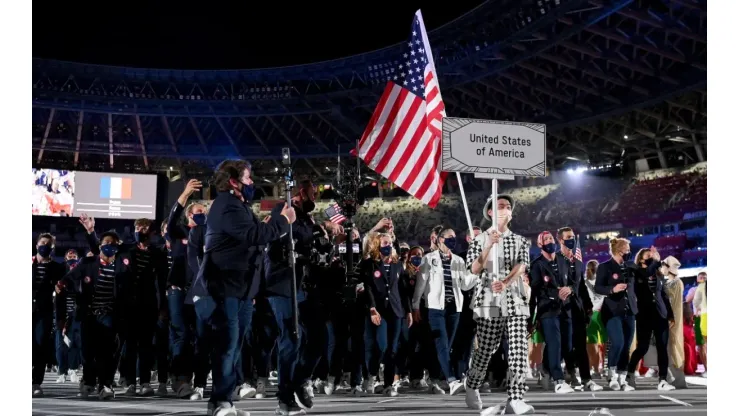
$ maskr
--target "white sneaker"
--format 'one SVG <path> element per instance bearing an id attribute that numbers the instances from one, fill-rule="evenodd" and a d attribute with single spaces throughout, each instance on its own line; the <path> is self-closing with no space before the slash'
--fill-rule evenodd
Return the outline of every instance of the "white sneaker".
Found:
<path id="1" fill-rule="evenodd" d="M 367 395 L 364 389 L 360 386 L 354 386 L 356 387 L 352 387 L 350 393 L 351 394 L 356 397 L 362 397 Z"/>
<path id="2" fill-rule="evenodd" d="M 32 397 L 36 398 L 41 397 L 43 397 L 44 393 L 40 385 L 36 384 L 35 384 L 33 385 L 32 386 Z"/>
<path id="3" fill-rule="evenodd" d="M 512 400 L 507 403 L 506 408 L 506 414 L 515 414 L 519 415 L 532 414 L 534 413 L 534 407 L 528 404 L 522 400 Z"/>
<path id="4" fill-rule="evenodd" d="M 573 393 L 574 391 L 572 387 L 563 380 L 559 380 L 556 384 L 554 390 L 554 392 L 558 394 L 562 394 Z"/>
<path id="5" fill-rule="evenodd" d="M 483 405 L 480 397 L 480 393 L 478 389 L 473 389 L 465 386 L 466 393 L 466 397 L 465 401 L 468 408 L 479 411 L 482 410 Z"/>
<path id="6" fill-rule="evenodd" d="M 323 385 L 323 393 L 328 396 L 332 395 L 335 389 L 335 378 L 332 376 L 328 376 L 326 381 Z"/>
<path id="7" fill-rule="evenodd" d="M 66 375 L 62 374 L 63 375 L 59 375 L 56 380 L 56 383 L 59 384 L 65 383 L 66 379 Z"/>
<path id="8" fill-rule="evenodd" d="M 621 374 L 620 373 L 618 381 L 619 380 L 620 387 L 622 391 L 630 392 L 635 390 L 635 386 L 634 388 L 633 385 L 634 383 L 635 385 L 634 376 L 630 376 L 628 380 L 628 378 L 626 374 Z"/>
<path id="9" fill-rule="evenodd" d="M 266 386 L 269 382 L 267 378 L 258 378 L 258 380 L 256 388 L 255 398 L 260 399 L 262 399 L 266 397 Z"/>
<path id="10" fill-rule="evenodd" d="M 383 393 L 384 387 L 383 383 L 379 381 L 375 381 L 373 384 L 372 389 L 373 394 L 379 394 Z"/>
<path id="11" fill-rule="evenodd" d="M 189 400 L 194 401 L 198 401 L 203 399 L 204 395 L 204 388 L 202 387 L 197 387 L 195 388 L 194 388 L 192 393 L 189 398 Z"/>
<path id="12" fill-rule="evenodd" d="M 450 395 L 455 395 L 460 392 L 464 389 L 464 382 L 462 381 L 456 380 L 449 383 L 449 389 Z"/>
<path id="13" fill-rule="evenodd" d="M 603 390 L 603 387 L 599 385 L 595 382 L 593 380 L 589 380 L 584 387 L 584 391 L 586 390 L 594 392 Z"/>
<path id="14" fill-rule="evenodd" d="M 105 386 L 99 391 L 99 399 L 102 400 L 107 400 L 115 398 L 115 393 L 112 389 L 111 387 Z"/>
<path id="15" fill-rule="evenodd" d="M 77 396 L 78 397 L 84 399 L 88 399 L 91 394 L 94 394 L 95 390 L 96 389 L 92 386 L 87 386 L 83 384 L 83 385 L 80 386 L 80 391 Z"/>
<path id="16" fill-rule="evenodd" d="M 410 387 L 411 385 L 410 381 L 408 376 L 404 376 L 400 381 L 401 381 L 401 387 Z"/>
<path id="17" fill-rule="evenodd" d="M 676 389 L 675 386 L 674 386 L 670 384 L 665 380 L 661 380 L 658 385 L 657 389 L 660 391 L 671 391 Z"/>
<path id="18" fill-rule="evenodd" d="M 392 385 L 385 388 L 384 387 L 383 394 L 387 397 L 396 397 L 399 395 L 398 390 L 399 384 L 401 384 L 397 381 L 392 384 Z"/>
<path id="19" fill-rule="evenodd" d="M 441 387 L 438 382 L 432 381 L 429 385 L 429 392 L 430 394 L 441 395 L 445 395 L 446 393 Z"/>
<path id="20" fill-rule="evenodd" d="M 68 372 L 68 376 L 71 383 L 77 384 L 79 381 L 79 376 L 77 373 L 77 371 L 73 370 L 70 369 Z"/>
<path id="21" fill-rule="evenodd" d="M 301 408 L 295 403 L 291 404 L 287 404 L 280 402 L 277 409 L 275 410 L 275 414 L 281 416 L 295 416 L 302 415 L 306 414 L 305 410 Z"/>
<path id="22" fill-rule="evenodd" d="M 277 380 L 278 376 L 278 375 L 277 371 L 274 371 L 274 370 L 270 372 L 269 379 L 272 380 Z M 210 381 L 210 378 L 209 379 Z"/>
<path id="23" fill-rule="evenodd" d="M 237 416 L 238 414 L 236 408 L 231 404 L 227 402 L 222 402 L 217 404 L 217 406 L 213 409 L 212 416 Z"/>
<path id="24" fill-rule="evenodd" d="M 621 388 L 621 384 L 619 379 L 620 377 L 618 373 L 616 371 L 616 367 L 610 369 L 611 373 L 610 375 L 609 388 L 614 391 L 619 391 Z"/>
<path id="25" fill-rule="evenodd" d="M 241 386 L 238 386 L 235 392 L 235 393 L 240 399 L 247 398 L 253 398 L 256 394 L 256 389 L 249 383 L 244 382 Z"/>

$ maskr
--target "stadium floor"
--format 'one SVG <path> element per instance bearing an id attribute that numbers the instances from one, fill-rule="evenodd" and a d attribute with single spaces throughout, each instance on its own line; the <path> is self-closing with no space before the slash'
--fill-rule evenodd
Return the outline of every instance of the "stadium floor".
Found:
<path id="1" fill-rule="evenodd" d="M 638 390 L 628 393 L 607 391 L 592 393 L 578 392 L 566 395 L 556 395 L 551 392 L 545 392 L 532 381 L 526 400 L 534 406 L 538 415 L 555 414 L 564 416 L 598 414 L 598 409 L 605 408 L 614 416 L 651 414 L 684 415 L 707 415 L 707 399 L 706 380 L 693 377 L 689 380 L 704 385 L 691 384 L 689 389 L 663 393 L 655 389 L 656 379 L 638 379 Z M 42 416 L 78 415 L 83 416 L 107 415 L 146 416 L 178 416 L 205 415 L 206 401 L 193 402 L 171 398 L 152 398 L 117 396 L 114 401 L 104 402 L 94 399 L 84 401 L 76 398 L 78 387 L 72 383 L 54 384 L 55 376 L 48 372 L 44 383 L 45 398 L 33 399 L 33 415 Z M 376 415 L 380 416 L 413 415 L 476 415 L 480 412 L 467 409 L 464 402 L 464 395 L 448 396 L 408 393 L 391 398 L 381 396 L 358 398 L 340 392 L 332 396 L 317 395 L 310 415 Z M 250 399 L 235 403 L 238 408 L 251 412 L 251 416 L 272 415 L 276 406 L 274 395 L 275 386 L 267 390 L 274 396 L 266 399 Z M 481 395 L 485 406 L 493 406 L 505 399 L 505 394 L 498 392 Z"/>

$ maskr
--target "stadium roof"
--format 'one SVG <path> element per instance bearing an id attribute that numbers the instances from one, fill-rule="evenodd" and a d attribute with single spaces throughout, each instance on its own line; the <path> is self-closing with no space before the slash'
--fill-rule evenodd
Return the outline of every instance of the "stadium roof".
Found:
<path id="1" fill-rule="evenodd" d="M 703 161 L 706 148 L 706 1 L 690 0 L 659 1 L 543 0 L 541 8 L 536 2 L 488 2 L 429 35 L 449 116 L 540 122 L 548 124 L 548 156 L 551 167 L 588 162 L 595 164 L 647 158 L 670 164 L 672 158 Z M 236 156 L 265 160 L 266 176 L 283 146 L 292 148 L 299 166 L 316 175 L 326 175 L 327 157 L 347 153 L 364 128 L 382 90 L 382 77 L 398 60 L 398 45 L 338 60 L 282 68 L 209 71 L 136 69 L 35 59 L 33 65 L 34 89 L 34 163 L 94 168 L 98 166 L 154 170 L 212 162 Z M 349 32 L 342 36 L 347 41 L 370 34 Z M 405 33 L 409 24 L 402 24 L 398 33 Z"/>

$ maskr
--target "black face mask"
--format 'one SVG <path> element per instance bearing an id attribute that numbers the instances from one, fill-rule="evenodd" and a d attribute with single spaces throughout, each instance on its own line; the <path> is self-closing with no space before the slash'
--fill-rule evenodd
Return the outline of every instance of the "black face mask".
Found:
<path id="1" fill-rule="evenodd" d="M 632 254 L 631 252 L 627 252 L 622 255 L 622 259 L 626 262 L 629 262 L 632 258 Z"/>
<path id="2" fill-rule="evenodd" d="M 255 189 L 254 184 L 250 184 L 250 185 L 243 184 L 242 187 L 241 192 L 246 202 L 250 202 L 252 201 L 254 197 Z"/>
<path id="3" fill-rule="evenodd" d="M 150 234 L 137 231 L 134 235 L 135 241 L 138 243 L 145 243 L 149 241 L 149 235 Z"/>
<path id="4" fill-rule="evenodd" d="M 315 207 L 315 203 L 313 201 L 309 200 L 304 200 L 302 206 L 304 213 L 309 213 L 313 211 Z"/>

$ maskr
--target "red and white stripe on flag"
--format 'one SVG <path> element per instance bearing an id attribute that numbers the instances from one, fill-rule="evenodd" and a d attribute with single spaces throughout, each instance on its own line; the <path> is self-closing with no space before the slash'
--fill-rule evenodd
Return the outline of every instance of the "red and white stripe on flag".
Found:
<path id="1" fill-rule="evenodd" d="M 430 48 L 420 11 L 417 11 L 412 29 L 412 35 L 395 74 L 391 74 L 381 98 L 360 141 L 359 150 L 351 152 L 359 157 L 372 169 L 432 208 L 438 203 L 446 175 L 441 169 L 442 140 L 441 135 L 442 122 L 445 112 Z"/>

